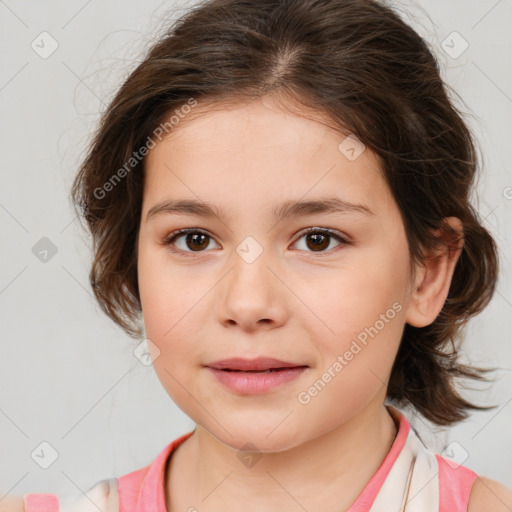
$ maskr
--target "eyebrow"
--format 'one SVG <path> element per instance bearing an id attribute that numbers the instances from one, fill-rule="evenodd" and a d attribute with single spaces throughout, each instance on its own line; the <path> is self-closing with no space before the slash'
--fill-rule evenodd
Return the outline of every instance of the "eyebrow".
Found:
<path id="1" fill-rule="evenodd" d="M 274 221 L 279 222 L 287 218 L 297 216 L 305 216 L 314 214 L 345 213 L 360 213 L 366 215 L 375 215 L 373 211 L 366 205 L 349 202 L 336 197 L 326 197 L 308 201 L 302 201 L 290 200 L 284 202 L 272 210 Z M 158 216 L 176 214 L 190 215 L 207 218 L 222 218 L 225 216 L 223 210 L 212 204 L 204 201 L 188 200 L 163 200 L 152 207 L 148 212 L 146 218 L 146 222 Z"/>

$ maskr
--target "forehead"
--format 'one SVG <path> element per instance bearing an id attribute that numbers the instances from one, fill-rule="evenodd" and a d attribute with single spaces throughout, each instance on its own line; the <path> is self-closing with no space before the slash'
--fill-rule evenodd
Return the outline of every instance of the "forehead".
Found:
<path id="1" fill-rule="evenodd" d="M 346 150 L 353 142 L 348 133 L 333 127 L 328 118 L 310 109 L 299 110 L 294 106 L 292 112 L 267 98 L 260 99 L 236 105 L 213 104 L 203 108 L 197 107 L 148 153 L 145 162 L 145 182 L 144 186 L 145 210 L 152 206 L 147 203 L 170 197 L 201 199 L 213 203 L 218 199 L 241 207 L 253 204 L 261 206 L 274 202 L 281 202 L 283 198 L 309 199 L 316 195 L 332 195 L 339 191 L 340 197 L 352 202 L 371 204 L 378 210 L 390 208 L 390 195 L 375 154 L 363 146 L 355 147 L 363 152 L 355 159 Z"/>

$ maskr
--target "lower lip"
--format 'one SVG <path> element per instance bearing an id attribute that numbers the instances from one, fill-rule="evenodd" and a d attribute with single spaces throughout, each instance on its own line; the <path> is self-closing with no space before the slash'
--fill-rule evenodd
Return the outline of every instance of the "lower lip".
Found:
<path id="1" fill-rule="evenodd" d="M 259 394 L 267 392 L 293 380 L 297 379 L 308 367 L 296 367 L 267 373 L 227 371 L 207 367 L 208 370 L 223 384 L 234 392 L 246 394 Z"/>

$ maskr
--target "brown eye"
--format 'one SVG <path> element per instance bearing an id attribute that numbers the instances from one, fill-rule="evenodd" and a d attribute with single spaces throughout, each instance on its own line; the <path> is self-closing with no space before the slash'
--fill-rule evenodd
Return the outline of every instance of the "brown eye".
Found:
<path id="1" fill-rule="evenodd" d="M 329 241 L 330 235 L 314 233 L 315 234 L 306 234 L 306 243 L 308 247 L 315 251 L 322 250 L 326 249 L 329 245 Z"/>
<path id="2" fill-rule="evenodd" d="M 315 228 L 310 228 L 305 232 L 303 232 L 299 240 L 306 239 L 304 244 L 306 252 L 311 252 L 320 253 L 329 252 L 328 248 L 331 244 L 332 240 L 336 240 L 338 242 L 338 246 L 349 245 L 351 242 L 345 239 L 336 233 L 324 228 L 323 229 Z"/>
<path id="3" fill-rule="evenodd" d="M 165 239 L 164 244 L 168 246 L 173 252 L 181 252 L 188 256 L 192 252 L 204 252 L 208 247 L 213 239 L 208 234 L 196 229 L 184 229 L 170 235 Z"/>
<path id="4" fill-rule="evenodd" d="M 209 244 L 207 235 L 200 233 L 190 233 L 185 235 L 185 244 L 194 251 L 199 250 L 206 248 Z"/>

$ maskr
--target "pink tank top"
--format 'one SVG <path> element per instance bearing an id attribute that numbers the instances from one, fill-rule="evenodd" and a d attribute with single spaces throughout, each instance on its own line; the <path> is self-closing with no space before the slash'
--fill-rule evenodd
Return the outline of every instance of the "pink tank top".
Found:
<path id="1" fill-rule="evenodd" d="M 147 466 L 117 478 L 119 494 L 119 512 L 167 512 L 165 505 L 164 474 L 167 461 L 177 447 L 195 432 L 191 431 L 174 440 L 164 448 L 152 463 Z M 475 472 L 464 466 L 455 467 L 448 459 L 436 454 L 438 465 L 439 503 L 439 512 L 466 512 L 472 485 L 478 476 Z M 350 508 L 347 512 L 368 512 L 392 467 L 405 444 L 411 425 L 402 413 L 396 409 L 398 413 L 398 433 L 390 450 L 378 469 Z M 25 512 L 59 512 L 59 501 L 56 495 L 50 494 L 28 494 L 24 496 L 25 502 Z"/>

